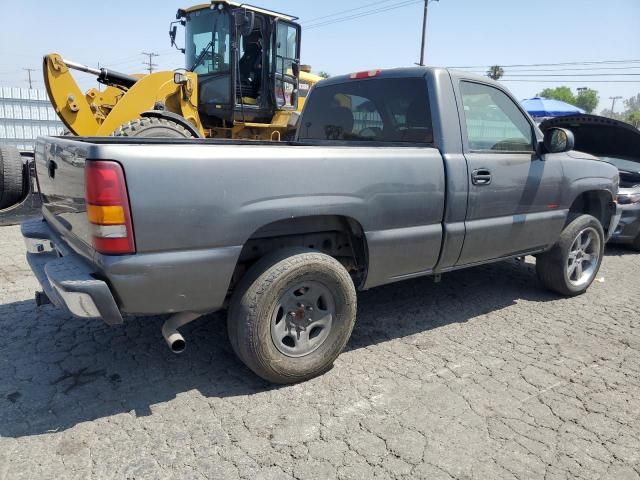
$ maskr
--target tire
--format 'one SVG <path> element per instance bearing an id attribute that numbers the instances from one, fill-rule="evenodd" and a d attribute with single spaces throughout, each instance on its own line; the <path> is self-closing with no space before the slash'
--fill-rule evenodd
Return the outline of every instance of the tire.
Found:
<path id="1" fill-rule="evenodd" d="M 311 379 L 329 370 L 349 339 L 355 322 L 357 303 L 356 291 L 352 280 L 345 268 L 335 259 L 327 255 L 307 249 L 284 249 L 261 259 L 249 270 L 236 289 L 232 297 L 227 318 L 227 325 L 230 342 L 235 353 L 255 374 L 272 383 L 289 384 Z M 292 301 L 296 301 L 296 307 L 288 308 Z M 284 310 L 292 310 L 290 315 Z"/>
<path id="2" fill-rule="evenodd" d="M 127 123 L 118 128 L 111 136 L 139 137 L 146 138 L 196 138 L 187 129 L 177 123 L 167 119 L 152 117 L 144 117 Z"/>
<path id="3" fill-rule="evenodd" d="M 23 196 L 24 184 L 23 174 L 24 170 L 23 163 L 20 153 L 16 148 L 8 146 L 2 146 L 0 149 L 0 210 L 11 207 L 17 204 Z"/>
<path id="4" fill-rule="evenodd" d="M 631 248 L 636 251 L 640 251 L 640 234 L 638 234 L 638 235 L 630 245 Z"/>
<path id="5" fill-rule="evenodd" d="M 568 297 L 579 295 L 585 292 L 594 281 L 600 268 L 604 254 L 605 238 L 603 229 L 599 221 L 591 215 L 580 215 L 571 221 L 563 230 L 558 241 L 548 252 L 538 255 L 536 263 L 536 269 L 538 278 L 547 289 Z M 587 247 L 587 238 L 591 239 Z"/>

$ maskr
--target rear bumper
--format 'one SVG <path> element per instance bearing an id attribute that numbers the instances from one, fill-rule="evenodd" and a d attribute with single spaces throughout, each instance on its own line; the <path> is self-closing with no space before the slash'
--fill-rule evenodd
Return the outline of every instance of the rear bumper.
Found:
<path id="1" fill-rule="evenodd" d="M 74 252 L 66 247 L 44 221 L 38 220 L 22 223 L 21 230 L 27 249 L 27 261 L 46 294 L 53 304 L 61 308 L 65 308 L 74 316 L 87 319 L 103 319 L 107 324 L 114 325 L 123 323 L 123 319 L 115 300 L 106 282 L 94 278 L 92 268 Z"/>
<path id="2" fill-rule="evenodd" d="M 616 227 L 613 231 L 611 241 L 618 243 L 632 243 L 640 234 L 640 204 L 620 205 L 621 215 L 619 221 Z"/>
<path id="3" fill-rule="evenodd" d="M 73 315 L 83 318 L 101 318 L 107 323 L 113 325 L 122 323 L 122 315 L 153 315 L 186 312 L 206 313 L 218 310 L 224 306 L 231 281 L 242 247 L 223 247 L 208 249 L 163 252 L 118 256 L 101 255 L 95 252 L 87 257 L 79 255 L 46 221 L 39 219 L 22 224 L 22 233 L 27 245 L 27 258 L 32 269 L 50 300 L 57 306 L 67 308 Z"/>

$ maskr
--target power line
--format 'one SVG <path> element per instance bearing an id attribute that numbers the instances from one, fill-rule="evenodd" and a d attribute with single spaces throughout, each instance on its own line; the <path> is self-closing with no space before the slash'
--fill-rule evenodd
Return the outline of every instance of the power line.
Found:
<path id="1" fill-rule="evenodd" d="M 394 0 L 382 0 L 375 2 L 371 3 L 358 7 L 336 12 L 332 14 L 326 15 L 320 17 L 316 17 L 308 20 L 303 20 L 303 24 L 311 23 L 316 22 L 319 20 L 327 19 L 333 17 L 339 16 L 344 14 L 372 7 L 373 6 L 385 3 L 387 3 Z"/>
<path id="2" fill-rule="evenodd" d="M 639 69 L 640 65 L 635 66 L 613 67 L 592 67 L 582 68 L 574 67 L 550 69 L 516 69 L 511 71 L 518 73 L 533 72 L 531 73 L 544 72 L 552 72 L 575 71 L 584 71 L 617 70 L 624 70 Z M 486 69 L 484 70 L 464 70 L 472 73 L 486 74 Z"/>
<path id="3" fill-rule="evenodd" d="M 148 70 L 150 74 L 153 73 L 153 68 L 157 66 L 157 64 L 153 63 L 153 57 L 158 57 L 159 55 L 158 53 L 152 52 L 141 52 L 142 55 L 145 55 L 149 57 L 148 61 L 142 63 L 147 66 L 147 70 Z"/>
<path id="4" fill-rule="evenodd" d="M 528 79 L 504 79 L 502 78 L 498 81 L 503 82 L 516 82 L 539 83 L 552 83 L 556 84 L 573 83 L 636 83 L 640 84 L 640 80 L 584 80 L 586 79 L 578 80 L 550 80 Z"/>
<path id="5" fill-rule="evenodd" d="M 640 59 L 633 59 L 629 60 L 617 60 L 595 61 L 570 62 L 554 63 L 526 64 L 499 65 L 504 68 L 521 67 L 533 67 L 556 66 L 585 65 L 615 64 L 630 63 L 640 63 Z M 447 68 L 458 69 L 487 68 L 492 65 L 475 65 L 473 66 L 451 66 Z"/>
<path id="6" fill-rule="evenodd" d="M 324 22 L 320 22 L 306 26 L 305 29 L 308 30 L 318 28 L 325 26 L 348 21 L 392 10 L 415 4 L 421 3 L 425 0 L 409 0 L 393 4 L 385 7 L 367 11 L 352 15 L 338 18 Z"/>
<path id="7" fill-rule="evenodd" d="M 556 73 L 548 74 L 515 74 L 505 73 L 504 77 L 607 77 L 630 76 L 640 76 L 640 73 L 602 73 L 566 74 L 554 74 Z"/>

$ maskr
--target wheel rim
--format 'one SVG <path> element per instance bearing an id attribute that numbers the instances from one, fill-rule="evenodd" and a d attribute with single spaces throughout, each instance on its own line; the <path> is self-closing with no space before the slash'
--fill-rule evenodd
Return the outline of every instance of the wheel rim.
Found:
<path id="1" fill-rule="evenodd" d="M 570 284 L 576 287 L 581 287 L 589 283 L 593 278 L 596 273 L 599 263 L 600 258 L 601 242 L 597 231 L 594 228 L 590 227 L 581 231 L 575 239 L 570 249 L 567 261 L 567 277 Z"/>
<path id="2" fill-rule="evenodd" d="M 302 282 L 287 290 L 279 299 L 271 315 L 271 337 L 276 348 L 285 355 L 291 357 L 302 357 L 311 353 L 320 347 L 328 338 L 336 316 L 336 310 L 334 297 L 327 287 L 315 281 Z"/>

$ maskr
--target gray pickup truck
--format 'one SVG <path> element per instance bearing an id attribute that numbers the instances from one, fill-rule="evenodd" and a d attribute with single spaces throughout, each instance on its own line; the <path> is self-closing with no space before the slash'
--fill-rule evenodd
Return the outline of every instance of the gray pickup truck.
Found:
<path id="1" fill-rule="evenodd" d="M 207 313 L 227 308 L 227 328 L 234 352 L 255 373 L 271 382 L 290 383 L 310 378 L 328 370 L 349 339 L 356 318 L 356 290 L 526 255 L 536 255 L 539 281 L 549 289 L 567 296 L 584 293 L 596 276 L 602 260 L 605 241 L 614 229 L 620 214 L 615 201 L 619 180 L 618 169 L 589 155 L 574 151 L 571 131 L 550 128 L 544 136 L 505 88 L 486 78 L 432 67 L 363 72 L 319 82 L 308 98 L 294 141 L 273 143 L 157 138 L 39 138 L 35 157 L 39 190 L 43 201 L 43 220 L 22 224 L 30 265 L 43 287 L 36 300 L 66 308 L 78 318 L 100 318 L 111 325 L 122 324 L 124 315 L 171 314 L 161 330 L 172 351 L 181 352 L 186 345 L 177 328 Z"/>

